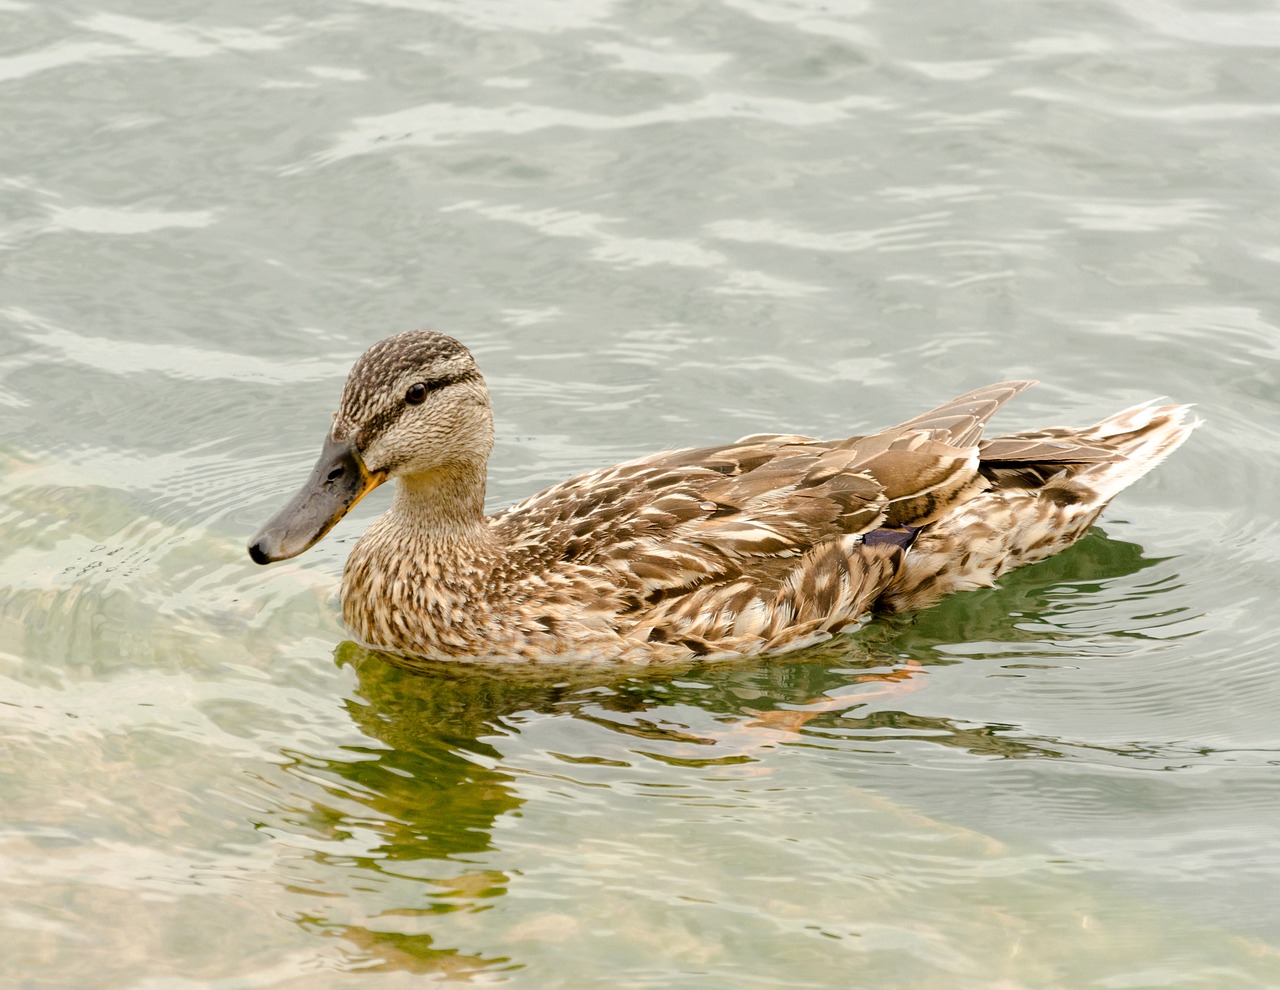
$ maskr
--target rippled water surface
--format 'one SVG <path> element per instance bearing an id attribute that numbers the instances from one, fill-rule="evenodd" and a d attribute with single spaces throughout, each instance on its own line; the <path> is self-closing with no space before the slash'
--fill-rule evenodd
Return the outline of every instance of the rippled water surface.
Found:
<path id="1" fill-rule="evenodd" d="M 1271 2 L 1172 0 L 1061 2 L 374 0 L 113 0 L 0 0 L 0 909 L 6 985 L 25 988 L 411 987 L 430 979 L 545 987 L 1259 988 L 1280 986 L 1280 755 L 1276 477 L 1280 410 L 1280 8 Z M 265 570 L 246 560 L 245 540 L 307 474 L 350 362 L 378 336 L 419 325 L 450 331 L 472 346 L 491 382 L 500 430 L 488 494 L 496 507 L 580 470 L 652 450 L 766 430 L 839 435 L 899 421 L 975 384 L 1010 376 L 1042 379 L 1001 416 L 1009 428 L 1087 421 L 1154 394 L 1196 402 L 1206 423 L 1170 461 L 1125 494 L 1077 548 L 1000 583 L 806 654 L 675 671 L 399 669 L 345 641 L 334 597 L 345 554 L 387 497 L 379 492 L 309 555 Z"/>

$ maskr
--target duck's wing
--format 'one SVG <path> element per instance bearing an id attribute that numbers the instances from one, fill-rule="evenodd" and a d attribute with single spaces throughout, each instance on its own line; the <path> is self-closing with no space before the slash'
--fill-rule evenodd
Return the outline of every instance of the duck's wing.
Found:
<path id="1" fill-rule="evenodd" d="M 874 435 L 849 438 L 838 447 L 857 453 L 856 469 L 872 474 L 883 487 L 889 502 L 885 523 L 891 527 L 921 526 L 933 521 L 959 501 L 981 490 L 987 484 L 980 472 L 982 432 L 993 415 L 1009 400 L 1036 382 L 1028 380 L 998 382 L 967 392 L 938 407 Z"/>
<path id="2" fill-rule="evenodd" d="M 605 566 L 633 580 L 643 595 L 665 594 L 746 576 L 766 587 L 783 581 L 803 556 L 826 542 L 883 528 L 902 529 L 924 525 L 986 483 L 979 473 L 978 443 L 984 424 L 1001 405 L 1031 383 L 1006 382 L 971 391 L 931 411 L 878 433 L 830 443 L 793 435 L 756 435 L 728 445 L 660 453 L 575 478 L 537 494 L 494 518 L 506 544 L 528 570 L 553 568 L 561 561 L 587 566 Z M 877 545 L 894 549 L 892 538 Z"/>
<path id="3" fill-rule="evenodd" d="M 842 534 L 863 533 L 881 524 L 889 502 L 878 480 L 865 472 L 846 469 L 855 456 L 800 437 L 667 452 L 579 476 L 529 498 L 493 519 L 511 553 L 527 571 L 553 568 L 561 561 L 589 567 L 604 567 L 629 576 L 644 594 L 686 588 L 750 571 L 771 572 L 770 562 L 792 560 L 817 544 Z"/>
<path id="4" fill-rule="evenodd" d="M 863 536 L 883 524 L 889 503 L 881 484 L 869 473 L 847 469 L 858 454 L 811 442 L 764 441 L 666 453 L 579 477 L 535 496 L 494 519 L 513 567 L 552 587 L 569 586 L 579 621 L 603 621 L 634 642 L 670 643 L 695 655 L 742 654 L 817 641 L 856 618 L 891 579 L 906 543 L 863 546 Z"/>

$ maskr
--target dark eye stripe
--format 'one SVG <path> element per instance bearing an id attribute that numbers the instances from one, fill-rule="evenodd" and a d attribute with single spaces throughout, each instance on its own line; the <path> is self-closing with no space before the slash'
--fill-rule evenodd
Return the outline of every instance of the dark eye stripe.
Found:
<path id="1" fill-rule="evenodd" d="M 421 404 L 429 393 L 445 387 L 474 380 L 477 376 L 473 373 L 464 373 L 455 377 L 446 377 L 421 381 L 413 384 L 407 391 L 405 397 L 406 403 L 413 405 Z"/>
<path id="2" fill-rule="evenodd" d="M 356 432 L 356 443 L 359 448 L 364 449 L 377 437 L 394 423 L 405 411 L 407 406 L 420 405 L 429 393 L 449 386 L 479 380 L 478 372 L 464 371 L 457 375 L 433 379 L 425 379 L 410 386 L 406 391 L 403 404 L 387 408 L 370 417 Z M 415 390 L 422 385 L 421 398 Z"/>

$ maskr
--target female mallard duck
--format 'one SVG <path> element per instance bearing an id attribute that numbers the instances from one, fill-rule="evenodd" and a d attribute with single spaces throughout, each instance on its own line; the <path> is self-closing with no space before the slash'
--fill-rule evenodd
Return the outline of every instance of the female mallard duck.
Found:
<path id="1" fill-rule="evenodd" d="M 1178 448 L 1196 424 L 1184 422 L 1187 406 L 1138 405 L 1083 429 L 1050 429 L 982 439 L 982 429 L 998 408 L 1033 382 L 1013 381 L 986 386 L 882 432 L 829 442 L 795 435 L 754 435 L 729 445 L 654 454 L 567 480 L 491 517 L 482 510 L 494 426 L 486 385 L 469 350 L 445 334 L 414 330 L 374 344 L 354 365 L 319 461 L 304 488 L 255 536 L 248 553 L 259 564 L 295 556 L 316 543 L 366 493 L 390 478 L 398 481 L 392 506 L 353 547 L 342 581 L 343 619 L 368 646 L 432 657 L 679 659 L 783 652 L 824 640 L 870 614 L 922 607 L 951 592 L 987 586 L 1004 571 L 1047 558 L 1081 537 L 1111 498 Z"/>

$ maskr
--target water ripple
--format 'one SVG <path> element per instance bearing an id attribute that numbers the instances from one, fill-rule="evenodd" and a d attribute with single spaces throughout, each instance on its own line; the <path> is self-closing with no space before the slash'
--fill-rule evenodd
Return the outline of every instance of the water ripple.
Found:
<path id="1" fill-rule="evenodd" d="M 672 42 L 668 39 L 661 48 L 657 42 L 647 47 L 618 42 L 599 42 L 592 45 L 592 50 L 611 57 L 617 69 L 659 74 L 664 76 L 685 75 L 698 78 L 710 76 L 732 59 L 732 54 L 727 52 L 694 52 L 672 51 Z"/>
<path id="2" fill-rule="evenodd" d="M 191 211 L 168 211 L 108 208 L 81 206 L 77 207 L 53 207 L 48 230 L 59 230 L 88 233 L 127 234 L 142 234 L 170 228 L 199 228 L 209 226 L 215 222 L 216 212 L 211 210 Z"/>
<path id="3" fill-rule="evenodd" d="M 695 100 L 629 114 L 608 115 L 579 111 L 570 108 L 518 103 L 494 107 L 445 103 L 431 103 L 372 117 L 363 117 L 328 150 L 314 157 L 309 165 L 323 166 L 366 154 L 384 154 L 400 147 L 427 147 L 448 144 L 489 134 L 523 135 L 560 126 L 588 131 L 639 129 L 661 124 L 685 124 L 702 121 L 742 119 L 760 121 L 788 128 L 803 128 L 846 119 L 858 111 L 889 109 L 885 99 L 852 94 L 832 101 L 814 102 L 744 93 L 718 92 Z M 296 174 L 309 166 L 297 165 L 282 170 L 284 175 Z"/>
<path id="4" fill-rule="evenodd" d="M 91 63 L 127 55 L 132 53 L 128 47 L 101 42 L 66 42 L 58 42 L 44 49 L 11 56 L 0 57 L 0 82 L 25 78 L 38 73 L 73 65 Z"/>
<path id="5" fill-rule="evenodd" d="M 438 14 L 452 22 L 479 30 L 507 32 L 515 29 L 539 33 L 556 33 L 608 25 L 615 16 L 619 0 L 593 0 L 587 3 L 566 4 L 555 0 L 523 0 L 518 5 L 498 0 L 356 0 L 370 6 Z"/>
<path id="6" fill-rule="evenodd" d="M 1135 18 L 1145 26 L 1164 36 L 1182 40 L 1233 47 L 1280 47 L 1280 14 L 1270 10 L 1257 8 L 1239 12 L 1215 9 L 1211 6 L 1188 7 L 1173 0 L 1120 0 L 1115 4 L 1126 16 Z"/>
<path id="7" fill-rule="evenodd" d="M 796 229 L 771 220 L 726 220 L 713 223 L 707 228 L 713 235 L 728 240 L 749 243 L 766 243 L 806 251 L 854 252 L 868 250 L 888 250 L 901 249 L 925 238 L 928 234 L 949 225 L 950 213 L 932 212 L 902 219 L 884 228 L 826 233 Z"/>
<path id="8" fill-rule="evenodd" d="M 198 28 L 187 25 L 139 18 L 118 14 L 99 13 L 82 20 L 79 25 L 88 30 L 123 38 L 132 43 L 137 52 L 160 54 L 174 58 L 205 58 L 227 52 L 261 53 L 279 49 L 287 42 L 281 37 L 245 28 Z"/>
<path id="9" fill-rule="evenodd" d="M 1222 102 L 1191 104 L 1180 102 L 1176 105 L 1162 106 L 1117 101 L 1113 96 L 1032 86 L 1018 89 L 1014 95 L 1046 104 L 1067 104 L 1080 107 L 1103 116 L 1131 119 L 1143 119 L 1182 123 L 1219 123 L 1225 125 L 1237 121 L 1280 116 L 1280 103 L 1226 103 Z"/>
<path id="10" fill-rule="evenodd" d="M 596 242 L 589 255 L 592 260 L 618 267 L 646 267 L 652 265 L 667 265 L 692 269 L 725 271 L 723 281 L 716 291 L 727 293 L 759 293 L 777 297 L 800 296 L 825 291 L 819 287 L 765 273 L 730 266 L 730 259 L 723 253 L 704 247 L 693 241 L 621 235 L 608 231 L 605 227 L 626 223 L 624 219 L 577 211 L 549 209 L 530 209 L 518 206 L 470 201 L 447 206 L 442 212 L 469 211 L 491 220 L 521 224 L 550 237 L 576 238 Z"/>
<path id="11" fill-rule="evenodd" d="M 158 373 L 180 380 L 259 379 L 274 382 L 295 382 L 342 379 L 350 368 L 351 358 L 348 351 L 335 352 L 330 356 L 291 357 L 288 361 L 260 358 L 245 354 L 211 349 L 192 344 L 168 344 L 92 336 L 55 326 L 35 314 L 11 308 L 0 312 L 0 316 L 26 328 L 25 335 L 37 351 L 54 352 L 59 360 L 119 375 Z M 31 354 L 24 363 L 34 363 L 39 359 Z"/>

